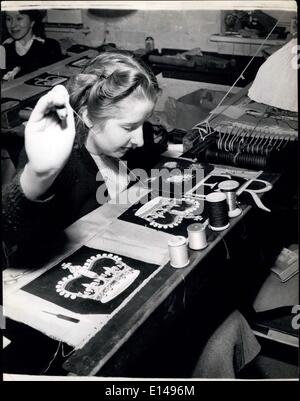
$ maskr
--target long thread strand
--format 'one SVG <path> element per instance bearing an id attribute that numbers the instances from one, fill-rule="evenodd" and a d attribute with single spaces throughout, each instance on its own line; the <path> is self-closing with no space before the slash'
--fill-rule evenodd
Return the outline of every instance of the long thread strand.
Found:
<path id="1" fill-rule="evenodd" d="M 263 47 L 278 24 L 280 20 L 278 19 L 271 30 L 267 36 L 258 48 L 254 55 L 250 60 L 244 69 L 236 80 L 227 92 L 219 102 L 215 108 L 216 112 L 214 114 L 213 112 L 202 122 L 207 122 L 211 120 L 212 117 L 217 114 L 218 115 L 221 113 L 216 114 L 219 107 L 231 92 L 236 85 L 240 78 L 244 79 L 244 74 L 254 59 Z"/>

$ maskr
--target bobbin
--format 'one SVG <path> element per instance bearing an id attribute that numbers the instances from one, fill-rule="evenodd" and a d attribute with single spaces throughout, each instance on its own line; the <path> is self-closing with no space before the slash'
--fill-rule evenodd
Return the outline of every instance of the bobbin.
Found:
<path id="1" fill-rule="evenodd" d="M 235 208 L 233 210 L 230 200 L 230 193 L 234 193 L 234 197 L 236 192 L 236 191 L 240 184 L 237 181 L 233 180 L 226 180 L 218 184 L 218 189 L 226 194 L 227 203 L 229 208 L 228 212 L 228 216 L 232 218 L 232 217 L 236 217 L 240 215 L 242 210 L 235 205 L 234 204 Z"/>
<path id="2" fill-rule="evenodd" d="M 206 201 L 212 205 L 215 204 L 216 206 L 219 202 L 221 211 L 222 209 L 222 203 L 224 206 L 224 201 L 227 210 L 226 194 L 219 192 L 212 192 L 206 196 Z M 224 221 L 224 225 L 213 225 L 212 220 L 211 222 L 210 209 L 209 212 L 209 228 L 214 231 L 221 231 L 229 227 L 228 214 L 226 211 L 226 217 L 225 214 L 222 216 Z M 213 206 L 208 206 L 211 207 Z"/>
<path id="3" fill-rule="evenodd" d="M 168 243 L 170 262 L 171 266 L 175 268 L 181 268 L 186 267 L 189 263 L 188 251 L 187 246 L 187 240 L 185 237 L 181 236 L 175 236 L 175 237 L 169 240 Z"/>
<path id="4" fill-rule="evenodd" d="M 192 223 L 194 224 L 190 224 L 187 228 L 188 234 L 188 239 L 189 247 L 194 250 L 199 250 L 203 249 L 207 246 L 206 233 L 205 231 L 206 225 L 199 223 Z"/>

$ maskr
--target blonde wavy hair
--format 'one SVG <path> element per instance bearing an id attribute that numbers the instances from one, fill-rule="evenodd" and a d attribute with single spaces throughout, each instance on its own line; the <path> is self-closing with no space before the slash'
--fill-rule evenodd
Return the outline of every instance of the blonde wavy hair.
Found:
<path id="1" fill-rule="evenodd" d="M 139 99 L 145 98 L 155 103 L 161 91 L 154 74 L 141 60 L 136 59 L 134 55 L 128 52 L 119 50 L 105 51 L 91 61 L 88 65 L 84 67 L 83 71 L 70 79 L 67 85 L 67 88 L 70 95 L 70 104 L 80 117 L 86 108 L 89 120 L 105 125 L 107 120 L 116 116 L 118 112 L 118 103 L 127 97 L 132 94 Z M 81 147 L 85 142 L 88 134 L 88 130 L 82 120 L 75 115 L 76 127 L 76 142 Z"/>

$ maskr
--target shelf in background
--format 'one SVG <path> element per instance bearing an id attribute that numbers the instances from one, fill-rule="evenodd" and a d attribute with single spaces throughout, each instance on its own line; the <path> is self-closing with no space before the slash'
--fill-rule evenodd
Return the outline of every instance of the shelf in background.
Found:
<path id="1" fill-rule="evenodd" d="M 247 44 L 254 45 L 260 45 L 266 40 L 262 38 L 248 38 L 239 36 L 231 35 L 223 35 L 215 34 L 210 36 L 210 41 L 214 42 L 231 43 Z M 265 44 L 267 46 L 280 46 L 285 44 L 287 40 L 282 40 L 279 39 L 275 40 L 267 40 Z"/>

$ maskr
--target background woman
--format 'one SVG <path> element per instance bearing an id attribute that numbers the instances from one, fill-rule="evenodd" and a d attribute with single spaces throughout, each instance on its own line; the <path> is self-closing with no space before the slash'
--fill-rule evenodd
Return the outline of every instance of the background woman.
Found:
<path id="1" fill-rule="evenodd" d="M 20 11 L 9 11 L 5 12 L 5 23 L 9 37 L 3 42 L 6 52 L 6 70 L 2 79 L 9 80 L 23 75 L 62 59 L 61 49 L 59 43 L 53 39 L 45 38 L 41 12 L 36 10 L 24 10 Z"/>

